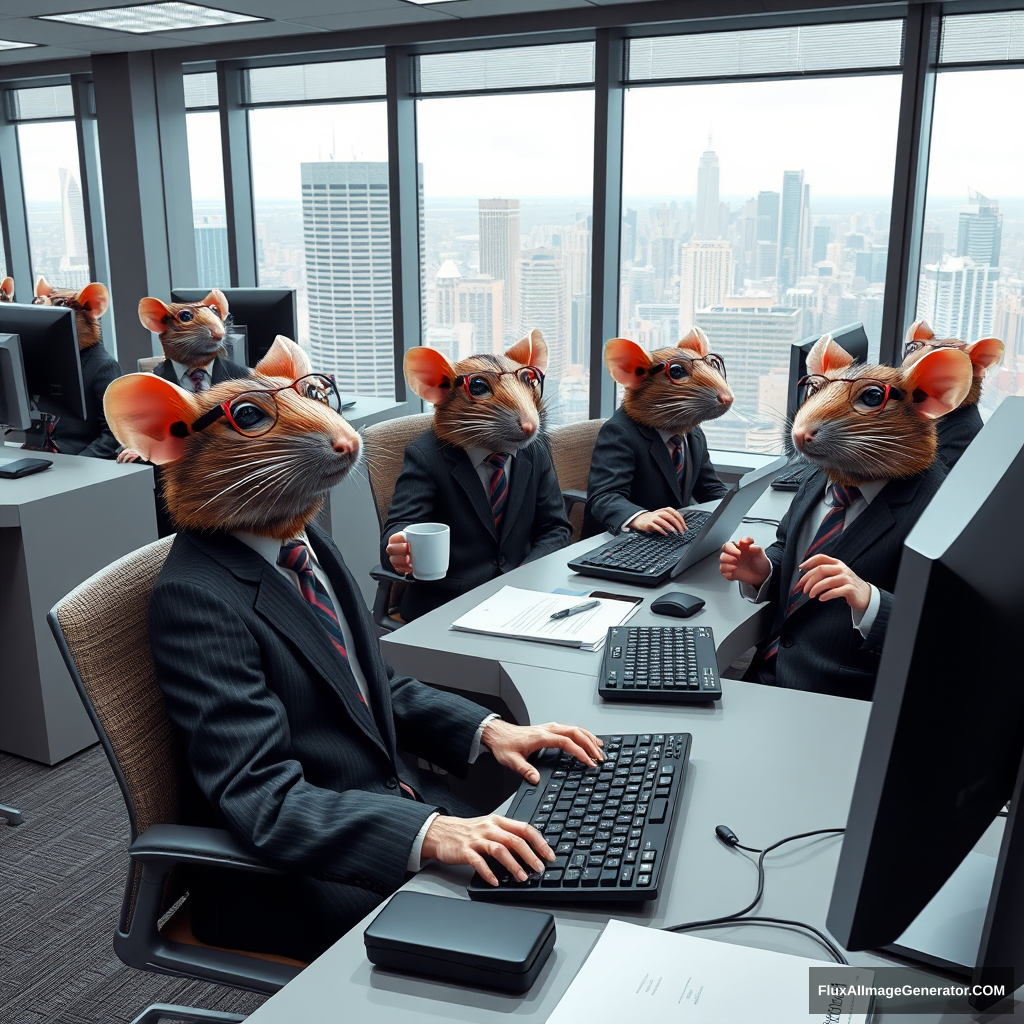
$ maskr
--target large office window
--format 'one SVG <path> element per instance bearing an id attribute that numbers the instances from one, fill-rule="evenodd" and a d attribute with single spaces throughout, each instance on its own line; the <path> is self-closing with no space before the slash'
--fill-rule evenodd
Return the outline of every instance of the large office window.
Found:
<path id="1" fill-rule="evenodd" d="M 550 352 L 544 396 L 552 423 L 588 419 L 590 283 L 594 100 L 592 90 L 559 92 L 425 98 L 418 101 L 417 130 L 423 192 L 422 247 L 426 344 L 442 350 L 453 362 L 479 352 L 499 353 L 534 327 L 541 330 Z M 592 76 L 592 47 L 581 60 L 574 48 L 567 47 L 570 71 Z M 492 79 L 498 69 L 493 61 L 485 64 Z"/>
<path id="2" fill-rule="evenodd" d="M 620 331 L 651 350 L 672 345 L 695 324 L 707 333 L 712 349 L 723 356 L 736 401 L 732 412 L 704 427 L 713 446 L 743 450 L 780 450 L 790 345 L 796 340 L 862 320 L 875 353 L 879 346 L 901 81 L 897 73 L 849 77 L 653 85 L 628 89 L 625 99 Z M 635 41 L 629 57 L 634 82 L 681 74 L 692 78 L 721 73 L 751 74 L 817 69 L 834 54 L 826 30 L 840 26 L 822 26 L 818 36 L 796 29 L 712 34 L 708 36 Z M 859 57 L 898 66 L 901 58 L 902 24 L 883 21 L 849 29 L 865 46 L 846 48 L 847 66 L 859 66 Z"/>
<path id="3" fill-rule="evenodd" d="M 189 111 L 186 118 L 198 278 L 199 286 L 226 287 L 231 284 L 229 265 L 220 117 L 217 110 Z"/>

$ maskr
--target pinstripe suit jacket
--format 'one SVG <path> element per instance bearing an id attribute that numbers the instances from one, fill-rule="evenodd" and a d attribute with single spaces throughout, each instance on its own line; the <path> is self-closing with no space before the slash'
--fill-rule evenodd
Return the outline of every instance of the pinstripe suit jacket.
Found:
<path id="1" fill-rule="evenodd" d="M 230 535 L 179 532 L 152 595 L 149 607 L 150 642 L 157 675 L 169 716 L 181 734 L 191 772 L 216 823 L 273 867 L 353 885 L 384 896 L 402 885 L 412 844 L 430 812 L 452 806 L 447 789 L 435 774 L 410 772 L 398 758 L 398 745 L 460 775 L 466 772 L 471 743 L 487 709 L 394 673 L 382 660 L 367 610 L 336 546 L 313 524 L 307 531 L 316 556 L 330 579 L 354 638 L 354 646 L 369 688 L 372 717 L 360 701 L 348 663 L 334 648 L 315 614 L 283 576 L 255 552 Z M 413 785 L 426 802 L 403 798 L 398 779 Z"/>
<path id="2" fill-rule="evenodd" d="M 937 422 L 938 458 L 949 470 L 953 467 L 982 428 L 983 422 L 977 404 L 957 409 L 943 417 Z"/>
<path id="3" fill-rule="evenodd" d="M 786 541 L 800 533 L 800 524 L 824 495 L 827 477 L 818 470 L 802 484 L 778 530 L 776 542 L 765 551 L 772 564 L 770 596 L 777 604 L 772 630 L 760 646 L 746 678 L 773 682 L 780 686 L 866 700 L 871 699 L 893 599 L 893 594 L 905 539 L 946 476 L 945 468 L 937 460 L 928 470 L 909 478 L 890 481 L 851 525 L 822 548 L 822 552 L 845 562 L 860 578 L 878 587 L 882 603 L 866 639 L 852 626 L 850 608 L 842 598 L 829 601 L 809 600 L 786 618 L 785 607 L 789 583 L 804 554 Z M 759 654 L 776 635 L 780 637 L 779 653 L 765 665 Z"/>
<path id="4" fill-rule="evenodd" d="M 389 566 L 386 550 L 388 538 L 413 523 L 428 521 L 447 523 L 452 530 L 449 572 L 441 581 L 413 581 L 404 588 L 401 611 L 408 621 L 491 579 L 571 543 L 571 527 L 565 515 L 563 499 L 546 444 L 541 439 L 515 454 L 505 515 L 500 530 L 495 527 L 492 510 L 477 473 L 463 448 L 441 443 L 430 428 L 407 446 L 402 473 L 397 481 L 381 543 L 381 565 Z"/>

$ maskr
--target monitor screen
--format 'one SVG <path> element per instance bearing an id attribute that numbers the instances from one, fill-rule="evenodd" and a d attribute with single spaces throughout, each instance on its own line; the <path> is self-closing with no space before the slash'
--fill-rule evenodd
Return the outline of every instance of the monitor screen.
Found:
<path id="1" fill-rule="evenodd" d="M 32 427 L 31 411 L 19 336 L 9 334 L 0 334 L 0 426 L 21 430 L 28 430 Z"/>

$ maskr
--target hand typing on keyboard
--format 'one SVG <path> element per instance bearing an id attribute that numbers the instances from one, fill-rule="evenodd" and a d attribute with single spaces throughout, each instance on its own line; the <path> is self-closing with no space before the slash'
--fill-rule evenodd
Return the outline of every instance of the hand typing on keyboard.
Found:
<path id="1" fill-rule="evenodd" d="M 517 726 L 499 719 L 494 719 L 486 725 L 481 740 L 499 763 L 517 772 L 529 782 L 537 782 L 540 777 L 538 771 L 526 759 L 531 753 L 547 748 L 564 750 L 588 767 L 593 767 L 605 759 L 602 741 L 592 733 L 579 727 L 562 725 L 554 722 L 536 726 Z"/>
<path id="2" fill-rule="evenodd" d="M 688 528 L 683 516 L 676 508 L 667 507 L 656 510 L 644 512 L 638 515 L 628 523 L 627 528 L 631 530 L 664 534 L 672 532 L 682 533 Z"/>

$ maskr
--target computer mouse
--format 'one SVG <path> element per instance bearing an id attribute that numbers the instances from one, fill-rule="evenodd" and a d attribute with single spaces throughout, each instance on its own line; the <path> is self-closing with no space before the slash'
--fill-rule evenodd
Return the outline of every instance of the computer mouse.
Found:
<path id="1" fill-rule="evenodd" d="M 669 592 L 658 597 L 650 606 L 653 613 L 682 618 L 690 617 L 703 608 L 705 604 L 704 600 L 694 595 L 681 592 Z"/>

